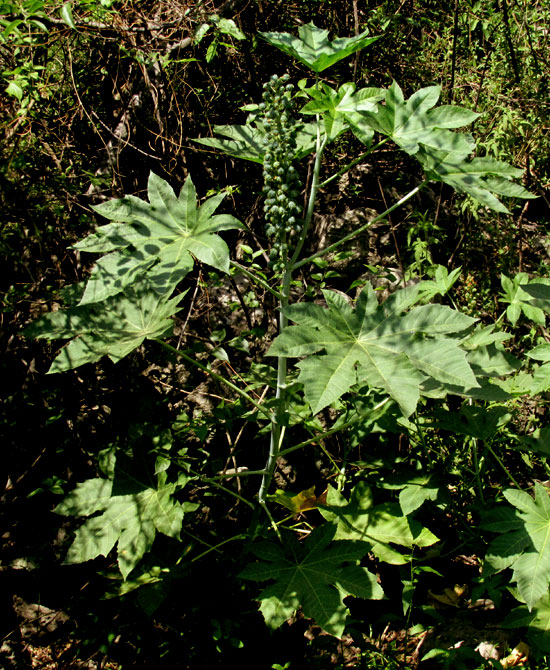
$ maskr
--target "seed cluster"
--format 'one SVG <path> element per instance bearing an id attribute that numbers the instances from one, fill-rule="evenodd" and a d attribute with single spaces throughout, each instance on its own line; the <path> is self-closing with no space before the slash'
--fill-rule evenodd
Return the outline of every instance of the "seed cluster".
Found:
<path id="1" fill-rule="evenodd" d="M 292 118 L 294 106 L 292 96 L 293 86 L 289 81 L 289 75 L 280 76 L 274 75 L 264 85 L 263 101 L 259 108 L 264 113 L 263 126 L 265 131 L 264 182 L 266 229 L 267 236 L 272 239 L 272 247 L 270 251 L 270 263 L 275 271 L 283 271 L 288 255 L 290 237 L 298 231 L 301 223 L 297 218 L 301 208 L 297 201 L 300 195 L 300 179 L 297 171 L 292 164 L 296 147 L 295 137 L 297 125 Z"/>

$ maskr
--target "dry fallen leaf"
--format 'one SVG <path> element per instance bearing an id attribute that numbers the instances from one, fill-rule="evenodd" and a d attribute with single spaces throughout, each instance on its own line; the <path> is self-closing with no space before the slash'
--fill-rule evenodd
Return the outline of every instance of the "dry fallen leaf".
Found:
<path id="1" fill-rule="evenodd" d="M 520 642 L 512 651 L 508 656 L 500 660 L 503 668 L 507 668 L 523 666 L 527 663 L 529 658 L 530 648 L 526 643 Z"/>
<path id="2" fill-rule="evenodd" d="M 428 595 L 439 604 L 455 607 L 459 607 L 463 599 L 467 593 L 467 585 L 461 585 L 455 584 L 454 588 L 445 588 L 442 594 L 437 594 L 429 590 Z"/>

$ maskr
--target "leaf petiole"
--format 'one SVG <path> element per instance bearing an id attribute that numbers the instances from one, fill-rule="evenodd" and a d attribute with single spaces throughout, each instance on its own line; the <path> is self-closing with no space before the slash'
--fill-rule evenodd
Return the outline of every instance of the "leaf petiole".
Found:
<path id="1" fill-rule="evenodd" d="M 154 338 L 155 343 L 156 342 L 172 353 L 184 359 L 200 369 L 211 377 L 224 384 L 243 397 L 249 402 L 271 422 L 274 420 L 273 413 L 256 401 L 247 393 L 240 388 L 211 369 L 169 344 L 158 338 Z"/>
<path id="2" fill-rule="evenodd" d="M 406 195 L 397 202 L 382 213 L 378 215 L 356 230 L 340 239 L 336 242 L 306 258 L 299 261 L 293 266 L 293 270 L 297 269 L 319 257 L 323 256 L 339 247 L 346 242 L 354 238 L 375 223 L 383 219 L 389 214 L 406 202 L 420 191 L 427 181 L 423 181 Z"/>

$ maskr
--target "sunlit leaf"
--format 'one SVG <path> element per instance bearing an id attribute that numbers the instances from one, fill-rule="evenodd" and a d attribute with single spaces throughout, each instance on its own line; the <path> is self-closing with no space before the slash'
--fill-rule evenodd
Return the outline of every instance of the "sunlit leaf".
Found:
<path id="1" fill-rule="evenodd" d="M 68 26 L 74 30 L 77 29 L 73 18 L 71 5 L 69 3 L 65 3 L 60 10 L 60 14 L 62 19 Z"/>
<path id="2" fill-rule="evenodd" d="M 437 150 L 437 147 L 424 146 L 416 153 L 416 157 L 422 165 L 429 180 L 444 182 L 459 192 L 467 194 L 482 205 L 499 212 L 510 213 L 495 195 L 526 199 L 537 197 L 515 182 L 511 179 L 521 177 L 522 171 L 504 162 L 482 157 L 468 158 L 470 150 L 453 153 L 448 150 Z"/>
<path id="3" fill-rule="evenodd" d="M 45 339 L 73 339 L 61 352 L 53 362 L 48 372 L 54 373 L 72 369 L 89 362 L 94 362 L 105 356 L 116 362 L 137 348 L 147 339 L 162 337 L 174 327 L 171 316 L 178 311 L 178 304 L 186 293 L 181 294 L 170 300 L 160 297 L 143 281 L 100 303 L 78 306 L 45 314 L 26 328 L 24 332 L 26 336 Z"/>
<path id="4" fill-rule="evenodd" d="M 355 118 L 356 125 L 361 126 L 361 123 L 390 138 L 403 150 L 413 155 L 418 152 L 421 144 L 434 150 L 469 154 L 475 146 L 472 135 L 456 133 L 449 130 L 469 124 L 480 115 L 466 109 L 452 106 L 443 106 L 433 109 L 439 99 L 441 90 L 437 85 L 418 90 L 406 102 L 399 84 L 394 82 L 385 94 L 385 104 L 377 107 L 376 111 L 364 111 Z"/>
<path id="5" fill-rule="evenodd" d="M 423 529 L 419 523 L 406 517 L 402 512 L 400 506 L 394 503 L 384 503 L 374 506 L 370 488 L 363 482 L 358 482 L 352 490 L 349 501 L 339 492 L 329 485 L 326 504 L 320 509 L 321 513 L 327 520 L 337 523 L 336 539 L 343 539 L 366 543 L 370 551 L 387 563 L 399 565 L 406 563 L 408 558 L 391 545 L 409 548 L 415 546 L 429 546 L 439 539 L 427 529 Z"/>
<path id="6" fill-rule="evenodd" d="M 65 558 L 65 563 L 70 564 L 85 562 L 101 555 L 107 556 L 117 544 L 119 569 L 125 579 L 151 547 L 157 531 L 178 539 L 185 511 L 192 511 L 197 506 L 190 503 L 181 504 L 172 497 L 176 490 L 176 484 L 161 484 L 156 488 L 143 484 L 139 491 L 123 495 L 113 495 L 113 480 L 95 478 L 80 483 L 54 510 L 58 514 L 69 516 L 85 516 L 89 517 L 77 531 Z"/>
<path id="7" fill-rule="evenodd" d="M 311 22 L 298 28 L 299 38 L 288 33 L 260 32 L 261 36 L 268 42 L 302 63 L 317 73 L 321 72 L 334 64 L 377 40 L 380 36 L 368 37 L 368 30 L 358 35 L 347 38 L 337 38 L 331 42 L 328 38 L 328 31 L 319 29 Z"/>
<path id="8" fill-rule="evenodd" d="M 484 574 L 489 575 L 512 566 L 514 579 L 517 583 L 519 592 L 530 610 L 532 610 L 536 602 L 548 592 L 550 581 L 550 501 L 548 489 L 536 482 L 534 498 L 524 491 L 509 489 L 504 492 L 505 499 L 516 509 L 515 520 L 511 519 L 512 523 L 502 527 L 503 534 L 493 540 L 487 551 L 484 569 Z M 493 521 L 489 529 L 500 530 Z"/>
<path id="9" fill-rule="evenodd" d="M 323 82 L 320 87 L 311 87 L 306 91 L 313 99 L 304 106 L 300 111 L 305 114 L 318 114 L 322 116 L 327 135 L 331 140 L 350 127 L 354 133 L 360 118 L 360 112 L 377 110 L 376 102 L 384 97 L 385 90 L 377 88 L 367 88 L 356 91 L 355 83 L 347 83 L 340 87 L 337 91 Z M 370 129 L 370 133 L 359 130 L 361 141 L 365 144 L 369 144 L 374 132 Z"/>
<path id="10" fill-rule="evenodd" d="M 475 320 L 448 307 L 440 305 L 426 305 L 415 307 L 406 314 L 401 314 L 416 298 L 418 289 L 414 287 L 397 291 L 380 306 L 374 291 L 369 284 L 360 295 L 354 308 L 339 294 L 329 291 L 322 291 L 328 307 L 307 303 L 300 303 L 285 309 L 285 314 L 298 325 L 287 327 L 275 340 L 268 354 L 286 357 L 307 357 L 297 365 L 300 370 L 298 381 L 304 385 L 305 396 L 315 413 L 337 400 L 354 385 L 358 383 L 385 390 L 398 404 L 404 415 L 409 417 L 418 403 L 421 383 L 428 378 L 469 388 L 479 386 L 459 344 L 445 335 L 467 329 Z"/>
<path id="11" fill-rule="evenodd" d="M 104 257 L 94 266 L 80 304 L 95 302 L 116 294 L 132 283 L 137 275 L 146 274 L 151 286 L 162 294 L 170 294 L 175 286 L 193 267 L 194 258 L 225 272 L 229 270 L 229 250 L 223 239 L 216 234 L 220 231 L 242 227 L 241 223 L 229 214 L 213 214 L 224 198 L 224 193 L 217 194 L 198 207 L 196 191 L 191 178 L 187 178 L 178 198 L 166 181 L 151 172 L 148 184 L 149 203 L 132 195 L 106 202 L 93 208 L 99 213 L 114 222 L 98 228 L 94 233 L 75 245 L 77 250 L 98 253 L 112 253 Z"/>

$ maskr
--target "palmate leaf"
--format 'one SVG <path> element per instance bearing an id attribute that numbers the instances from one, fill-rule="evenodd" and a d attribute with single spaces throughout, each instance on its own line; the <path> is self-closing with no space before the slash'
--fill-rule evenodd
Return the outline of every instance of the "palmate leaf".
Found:
<path id="1" fill-rule="evenodd" d="M 353 489 L 349 501 L 338 491 L 329 485 L 326 502 L 320 509 L 321 514 L 329 521 L 337 523 L 335 539 L 359 541 L 367 544 L 368 550 L 387 563 L 399 565 L 407 562 L 408 558 L 390 545 L 396 545 L 411 549 L 414 545 L 422 547 L 431 545 L 438 541 L 437 537 L 414 520 L 406 517 L 398 504 L 386 503 L 374 506 L 371 491 L 365 482 L 358 482 Z"/>
<path id="2" fill-rule="evenodd" d="M 72 369 L 89 362 L 94 362 L 105 356 L 116 362 L 138 347 L 147 339 L 162 337 L 173 329 L 173 322 L 170 317 L 178 311 L 178 304 L 186 293 L 183 293 L 170 300 L 159 297 L 146 281 L 142 281 L 100 303 L 88 305 L 82 305 L 45 314 L 26 328 L 24 332 L 26 336 L 44 339 L 72 339 L 53 362 L 48 372 L 50 374 Z"/>
<path id="3" fill-rule="evenodd" d="M 550 500 L 548 490 L 540 484 L 536 482 L 534 500 L 527 492 L 510 489 L 504 492 L 504 496 L 511 505 L 517 509 L 513 517 L 509 514 L 503 516 L 501 522 L 493 515 L 482 527 L 504 533 L 492 542 L 487 551 L 483 573 L 488 576 L 509 567 L 513 568 L 513 576 L 522 597 L 530 610 L 543 595 L 547 594 L 550 581 Z"/>
<path id="4" fill-rule="evenodd" d="M 222 151 L 230 156 L 259 163 L 263 163 L 266 147 L 264 143 L 265 131 L 261 128 L 250 123 L 244 125 L 222 125 L 214 126 L 214 133 L 219 137 L 209 138 L 194 138 L 193 141 Z M 314 123 L 299 126 L 295 135 L 296 146 L 295 158 L 299 160 L 315 150 L 317 131 Z"/>
<path id="5" fill-rule="evenodd" d="M 312 22 L 298 28 L 299 38 L 288 33 L 266 32 L 259 32 L 266 41 L 302 63 L 318 74 L 334 64 L 377 40 L 381 36 L 368 37 L 368 30 L 358 35 L 347 38 L 337 38 L 331 42 L 328 38 L 328 31 L 320 29 Z"/>
<path id="6" fill-rule="evenodd" d="M 361 112 L 370 111 L 376 111 L 377 107 L 375 103 L 384 97 L 385 89 L 373 88 L 365 88 L 357 91 L 354 83 L 347 83 L 340 87 L 337 91 L 323 82 L 320 87 L 311 87 L 306 91 L 313 99 L 304 106 L 300 111 L 305 114 L 318 114 L 322 116 L 327 137 L 333 139 L 349 127 L 354 133 L 359 133 L 358 137 L 365 144 L 369 144 L 374 133 L 371 128 L 360 129 Z"/>
<path id="7" fill-rule="evenodd" d="M 522 313 L 529 320 L 533 321 L 539 325 L 544 326 L 546 322 L 545 312 L 550 312 L 550 302 L 546 299 L 542 299 L 536 296 L 547 296 L 550 292 L 550 286 L 544 284 L 550 280 L 538 278 L 530 282 L 528 274 L 521 272 L 511 278 L 501 274 L 501 284 L 503 291 L 500 295 L 499 302 L 508 303 L 505 315 L 514 326 Z"/>
<path id="8" fill-rule="evenodd" d="M 216 233 L 224 230 L 242 227 L 241 223 L 231 215 L 214 213 L 225 196 L 223 193 L 213 196 L 198 207 L 196 191 L 190 176 L 187 178 L 178 198 L 168 183 L 151 172 L 148 183 L 148 202 L 131 195 L 110 201 L 94 207 L 95 211 L 114 222 L 98 228 L 94 233 L 75 245 L 76 250 L 107 254 L 94 266 L 80 304 L 97 302 L 115 294 L 134 281 L 135 276 L 146 272 L 152 287 L 161 294 L 169 295 L 177 283 L 192 269 L 195 258 L 226 273 L 229 268 L 229 253 L 226 243 Z"/>
<path id="9" fill-rule="evenodd" d="M 379 306 L 373 287 L 367 285 L 352 308 L 344 297 L 331 291 L 323 291 L 327 307 L 309 303 L 292 305 L 284 310 L 286 316 L 297 324 L 286 328 L 275 340 L 269 351 L 270 355 L 286 357 L 308 357 L 297 365 L 301 371 L 297 381 L 303 384 L 305 396 L 315 413 L 337 400 L 355 384 L 359 383 L 384 390 L 398 403 L 404 415 L 409 416 L 415 409 L 419 399 L 421 383 L 429 379 L 466 388 L 478 387 L 477 381 L 458 342 L 443 336 L 467 329 L 476 320 L 440 304 L 416 306 L 405 314 L 401 314 L 417 299 L 418 287 L 414 286 L 396 292 Z"/>
<path id="10" fill-rule="evenodd" d="M 303 543 L 298 543 L 292 535 L 286 535 L 284 546 L 270 542 L 262 542 L 252 547 L 252 552 L 261 560 L 250 564 L 240 573 L 240 577 L 256 581 L 276 580 L 259 594 L 261 612 L 270 628 L 277 628 L 292 616 L 300 605 L 305 615 L 314 619 L 324 630 L 338 637 L 343 634 L 347 612 L 343 599 L 347 594 L 367 599 L 381 599 L 384 593 L 377 582 L 376 576 L 357 564 L 369 548 L 366 544 L 347 541 L 332 542 L 336 532 L 336 525 L 326 524 L 315 529 Z"/>
<path id="11" fill-rule="evenodd" d="M 430 428 L 449 430 L 454 433 L 465 435 L 484 440 L 489 439 L 496 431 L 511 420 L 512 416 L 505 406 L 496 406 L 489 408 L 479 406 L 463 405 L 458 413 L 447 410 L 436 410 L 433 414 L 433 418 L 429 424 Z"/>
<path id="12" fill-rule="evenodd" d="M 541 652 L 546 654 L 550 653 L 550 594 L 547 592 L 536 604 L 532 611 L 534 615 L 529 623 L 528 632 L 528 641 Z"/>
<path id="13" fill-rule="evenodd" d="M 484 157 L 478 157 L 468 160 L 469 151 L 453 153 L 446 149 L 441 151 L 423 144 L 420 151 L 416 152 L 416 157 L 422 165 L 428 179 L 447 183 L 459 192 L 468 194 L 479 203 L 498 212 L 509 213 L 508 209 L 500 202 L 496 195 L 517 198 L 528 199 L 538 197 L 528 192 L 525 188 L 510 180 L 521 177 L 522 171 L 504 162 Z"/>
<path id="14" fill-rule="evenodd" d="M 355 124 L 360 127 L 364 125 L 390 138 L 402 149 L 413 156 L 418 152 L 421 144 L 436 150 L 469 154 L 474 149 L 475 144 L 471 135 L 452 132 L 450 129 L 458 128 L 473 122 L 479 115 L 464 108 L 445 105 L 433 109 L 440 97 L 441 89 L 437 86 L 426 87 L 417 91 L 406 101 L 398 84 L 394 81 L 385 94 L 385 105 L 379 105 L 377 110 L 372 112 L 366 111 L 355 117 Z"/>
<path id="15" fill-rule="evenodd" d="M 190 503 L 181 504 L 173 498 L 176 488 L 175 484 L 160 483 L 156 489 L 144 484 L 138 492 L 122 495 L 113 495 L 113 480 L 94 478 L 81 483 L 54 509 L 56 513 L 67 516 L 85 516 L 89 517 L 78 530 L 65 558 L 65 564 L 81 563 L 95 558 L 100 555 L 107 556 L 117 544 L 119 569 L 125 579 L 151 547 L 157 531 L 174 538 L 178 538 L 182 524 L 184 512 L 193 510 L 198 506 Z"/>
<path id="16" fill-rule="evenodd" d="M 222 151 L 231 156 L 260 163 L 263 163 L 263 156 L 266 149 L 263 141 L 266 133 L 260 128 L 251 124 L 246 125 L 220 125 L 214 126 L 214 133 L 219 137 L 209 138 L 194 138 L 193 141 Z"/>

